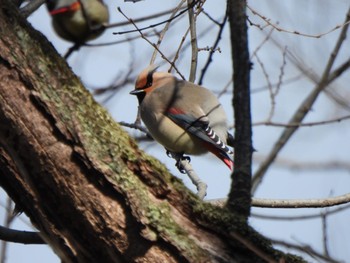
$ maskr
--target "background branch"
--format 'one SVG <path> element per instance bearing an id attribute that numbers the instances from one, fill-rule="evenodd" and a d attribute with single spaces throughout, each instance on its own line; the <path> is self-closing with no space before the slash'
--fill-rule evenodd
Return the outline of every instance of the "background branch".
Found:
<path id="1" fill-rule="evenodd" d="M 307 114 L 316 100 L 319 94 L 326 88 L 329 83 L 329 78 L 331 74 L 331 69 L 342 45 L 346 37 L 347 31 L 350 24 L 346 24 L 342 29 L 335 47 L 331 54 L 321 79 L 306 99 L 302 103 L 297 110 L 289 122 L 293 124 L 296 123 L 301 123 L 304 118 Z M 252 193 L 254 193 L 258 187 L 261 182 L 264 175 L 280 151 L 285 145 L 298 128 L 299 127 L 288 127 L 284 129 L 284 130 L 271 151 L 267 158 L 260 166 L 254 175 L 252 183 Z M 349 10 L 344 21 L 348 21 L 350 18 L 350 8 Z"/>

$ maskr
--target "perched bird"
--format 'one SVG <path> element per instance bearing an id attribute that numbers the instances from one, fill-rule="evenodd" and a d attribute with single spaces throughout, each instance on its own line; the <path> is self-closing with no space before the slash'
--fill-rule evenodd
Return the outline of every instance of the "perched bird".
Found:
<path id="1" fill-rule="evenodd" d="M 233 142 L 233 137 L 228 132 L 226 113 L 216 97 L 212 92 L 205 88 L 190 82 L 178 79 L 170 73 L 156 71 L 157 67 L 151 66 L 141 72 L 136 81 L 135 88 L 130 94 L 136 95 L 138 99 L 141 118 L 148 129 L 153 138 L 165 147 L 168 151 L 179 154 L 185 154 L 198 155 L 210 152 L 214 154 L 219 158 L 231 169 L 233 169 L 232 152 L 226 145 L 227 141 Z"/>
<path id="2" fill-rule="evenodd" d="M 100 0 L 45 0 L 52 19 L 53 26 L 57 34 L 64 39 L 76 43 L 83 43 L 89 40 L 96 38 L 103 33 L 104 29 L 103 25 L 109 21 L 109 14 L 107 6 Z"/>

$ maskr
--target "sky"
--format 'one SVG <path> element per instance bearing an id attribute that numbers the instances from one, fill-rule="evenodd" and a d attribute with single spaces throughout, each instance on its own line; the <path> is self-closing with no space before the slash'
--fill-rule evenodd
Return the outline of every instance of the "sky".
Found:
<path id="1" fill-rule="evenodd" d="M 246 11 L 251 22 L 249 29 L 249 40 L 250 54 L 257 54 L 252 57 L 253 67 L 251 74 L 253 134 L 253 141 L 255 149 L 253 171 L 257 170 L 261 161 L 267 156 L 284 128 L 257 124 L 266 122 L 273 106 L 272 122 L 287 123 L 301 103 L 316 85 L 311 78 L 320 79 L 330 54 L 340 33 L 340 28 L 326 34 L 338 25 L 342 25 L 349 5 L 348 1 L 312 0 L 286 1 L 270 0 L 260 0 L 248 2 L 249 6 L 261 15 L 256 15 L 250 10 Z M 350 121 L 345 120 L 337 123 L 303 127 L 298 130 L 279 154 L 275 165 L 271 166 L 254 196 L 258 198 L 293 199 L 325 198 L 345 194 L 349 191 L 350 179 L 349 170 L 340 165 L 326 168 L 324 167 L 333 162 L 349 164 L 350 148 Z M 132 78 L 148 65 L 153 52 L 152 47 L 142 38 L 131 43 L 101 47 L 84 47 L 70 57 L 68 61 L 73 70 L 90 90 L 121 82 L 131 66 L 134 70 Z M 250 222 L 257 230 L 268 237 L 299 245 L 309 245 L 319 252 L 323 251 L 322 223 L 321 219 L 289 220 L 280 221 L 262 219 L 252 216 Z M 230 172 L 222 162 L 211 154 L 201 156 L 192 156 L 191 161 L 193 167 L 202 180 L 208 184 L 207 200 L 226 197 L 231 183 Z M 333 119 L 349 115 L 350 97 L 347 83 L 350 83 L 350 74 L 346 73 L 329 87 L 330 93 L 344 100 L 346 105 L 342 107 L 325 93 L 321 94 L 305 119 L 306 123 Z M 327 234 L 330 256 L 337 260 L 345 262 L 350 258 L 350 226 L 348 222 L 350 214 L 349 209 L 327 217 Z M 229 42 L 229 32 L 227 23 L 220 44 L 220 52 L 215 52 L 212 63 L 204 79 L 203 85 L 218 94 L 230 81 L 232 75 L 231 52 Z M 147 0 L 136 3 L 108 0 L 112 23 L 124 22 L 125 18 L 117 11 L 117 7 L 121 8 L 126 15 L 132 18 L 137 18 L 176 7 L 174 1 L 151 1 Z M 133 88 L 133 82 L 117 90 L 108 101 L 104 101 L 105 97 L 96 97 L 116 120 L 132 123 L 136 118 L 137 100 L 128 94 Z M 9 244 L 8 262 L 60 262 L 58 258 L 47 246 Z M 61 55 L 72 45 L 59 38 L 52 29 L 47 9 L 43 6 L 28 19 L 32 25 L 49 39 Z M 187 18 L 177 20 L 165 36 L 160 49 L 169 56 L 175 52 L 188 26 Z M 174 161 L 166 156 L 164 148 L 153 142 L 139 144 L 148 153 L 158 158 L 194 192 L 195 188 L 186 176 L 178 172 L 174 165 Z M 204 14 L 198 17 L 197 34 L 202 36 L 198 41 L 198 47 L 212 46 L 216 38 L 218 26 L 211 26 L 210 21 Z M 284 209 L 252 208 L 252 214 L 279 216 L 291 216 L 318 214 L 328 209 Z M 122 40 L 139 34 L 116 35 L 112 33 L 132 29 L 132 25 L 106 30 L 104 34 L 92 43 L 103 43 Z M 225 0 L 207 0 L 203 8 L 212 18 L 222 21 L 225 8 Z M 228 116 L 229 124 L 233 125 L 233 113 L 231 104 L 232 87 L 219 98 Z M 181 53 L 177 66 L 187 79 L 189 73 L 190 59 L 190 48 Z M 21 215 L 11 226 L 16 229 L 32 229 L 22 222 L 30 220 Z M 350 57 L 350 50 L 342 47 L 340 55 L 335 62 L 335 67 Z M 197 80 L 209 54 L 205 51 L 200 51 Z M 6 201 L 6 194 L 0 191 L 0 219 L 4 213 L 3 205 Z M 140 27 L 164 20 L 167 16 L 138 24 Z M 155 62 L 160 64 L 160 70 L 168 70 L 169 66 L 163 63 L 159 55 Z M 268 87 L 270 83 L 276 93 L 273 105 Z M 125 128 L 133 137 L 142 136 L 141 132 Z M 272 29 L 260 16 L 266 17 L 270 22 L 281 30 Z M 302 70 L 286 55 L 291 54 Z M 277 92 L 274 84 L 282 82 Z M 308 257 L 309 262 L 319 262 L 318 260 Z M 307 164 L 314 164 L 312 169 L 307 169 Z M 301 168 L 293 168 L 292 164 L 298 164 Z M 281 48 L 274 44 L 273 38 Z M 270 39 L 264 41 L 270 33 Z M 303 34 L 292 34 L 296 31 Z M 349 46 L 349 38 L 345 46 Z M 318 38 L 309 36 L 322 36 Z"/>

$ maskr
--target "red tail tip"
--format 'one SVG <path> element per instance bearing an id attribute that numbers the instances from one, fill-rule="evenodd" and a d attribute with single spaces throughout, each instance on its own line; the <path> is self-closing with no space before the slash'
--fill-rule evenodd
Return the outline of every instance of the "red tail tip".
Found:
<path id="1" fill-rule="evenodd" d="M 228 166 L 231 171 L 233 170 L 233 166 L 234 164 L 232 160 L 228 159 L 223 159 L 224 163 Z"/>

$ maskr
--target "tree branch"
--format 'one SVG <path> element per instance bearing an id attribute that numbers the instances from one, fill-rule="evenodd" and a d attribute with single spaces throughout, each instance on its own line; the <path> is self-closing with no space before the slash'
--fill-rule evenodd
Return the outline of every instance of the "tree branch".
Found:
<path id="1" fill-rule="evenodd" d="M 190 39 L 192 51 L 191 54 L 191 61 L 190 66 L 191 64 L 189 78 L 188 80 L 191 82 L 194 82 L 196 78 L 196 75 L 198 55 L 197 35 L 196 30 L 196 19 L 194 13 L 194 7 L 193 2 L 194 4 L 195 0 L 187 0 L 188 6 L 188 11 L 189 23 L 190 33 L 191 41 Z"/>
<path id="2" fill-rule="evenodd" d="M 296 220 L 306 220 L 319 218 L 323 215 L 327 215 L 328 216 L 338 213 L 342 211 L 350 208 L 350 205 L 349 204 L 342 206 L 332 210 L 328 210 L 322 213 L 323 214 L 317 213 L 313 214 L 301 215 L 291 215 L 285 216 L 265 215 L 256 213 L 252 213 L 251 216 L 258 219 L 269 220 L 289 221 Z"/>
<path id="3" fill-rule="evenodd" d="M 272 199 L 256 198 L 252 198 L 252 206 L 256 207 L 273 208 L 321 208 L 345 204 L 350 202 L 350 193 L 339 196 L 321 199 Z M 215 205 L 224 206 L 228 199 L 215 199 L 207 201 Z"/>
<path id="4" fill-rule="evenodd" d="M 239 213 L 246 217 L 250 215 L 250 207 L 251 197 L 250 193 L 251 185 L 252 143 L 250 100 L 250 73 L 251 65 L 249 55 L 246 16 L 246 0 L 228 0 L 227 12 L 230 25 L 231 46 L 232 52 L 234 89 L 233 102 L 235 121 L 235 140 L 236 140 L 234 161 L 235 165 L 234 171 L 232 175 L 232 182 L 227 204 L 229 209 Z"/>
<path id="5" fill-rule="evenodd" d="M 46 243 L 41 237 L 38 232 L 20 231 L 11 229 L 1 226 L 0 227 L 0 239 L 9 242 L 19 243 L 26 244 L 46 244 Z"/>

